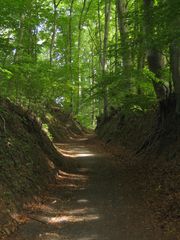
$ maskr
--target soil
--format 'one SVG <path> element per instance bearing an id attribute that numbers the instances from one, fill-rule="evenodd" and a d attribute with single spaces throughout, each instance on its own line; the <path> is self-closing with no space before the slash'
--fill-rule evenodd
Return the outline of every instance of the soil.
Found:
<path id="1" fill-rule="evenodd" d="M 179 162 L 180 156 L 180 141 L 179 120 L 173 111 L 173 104 L 171 110 L 165 118 L 160 120 L 160 115 L 158 109 L 155 109 L 146 113 L 126 114 L 121 111 L 116 111 L 110 115 L 107 119 L 100 119 L 96 131 L 98 135 L 103 141 L 106 148 L 110 152 L 117 157 L 117 165 L 119 165 L 119 159 L 124 159 L 124 164 L 131 166 L 137 171 L 137 182 L 141 182 L 142 188 L 144 191 L 144 199 L 147 203 L 152 213 L 154 226 L 157 226 L 163 230 L 165 236 L 168 236 L 168 239 L 180 239 L 180 175 L 180 166 Z"/>
<path id="2" fill-rule="evenodd" d="M 131 166 L 124 163 L 124 159 L 119 159 L 119 165 L 117 168 L 117 157 L 115 157 L 104 149 L 103 144 L 93 135 L 89 136 L 79 137 L 68 143 L 62 143 L 56 144 L 58 151 L 66 157 L 66 161 L 73 165 L 72 171 L 65 171 L 59 170 L 56 176 L 56 183 L 50 184 L 47 191 L 43 194 L 39 200 L 33 203 L 26 204 L 21 214 L 13 216 L 17 221 L 22 222 L 17 232 L 10 236 L 7 240 L 69 240 L 139 240 L 177 240 L 176 236 L 164 236 L 162 229 L 155 226 L 153 217 L 144 198 L 144 186 L 139 178 L 139 167 Z"/>
<path id="3" fill-rule="evenodd" d="M 180 239 L 179 211 L 180 207 L 179 176 L 180 140 L 176 128 L 177 124 L 172 118 L 164 128 L 158 129 L 155 125 L 155 114 L 150 112 L 146 115 L 125 117 L 120 113 L 114 114 L 97 129 L 97 133 L 104 140 L 100 141 L 95 135 L 90 135 L 71 117 L 55 107 L 39 122 L 34 114 L 30 113 L 6 100 L 0 101 L 0 170 L 0 239 L 4 239 L 9 234 L 8 240 L 37 240 L 41 239 L 46 240 L 76 240 L 111 240 L 142 240 L 146 239 L 169 240 L 176 240 Z M 43 124 L 46 131 L 42 130 Z M 52 144 L 52 139 L 57 143 Z"/>
<path id="4" fill-rule="evenodd" d="M 42 192 L 46 188 L 48 183 L 52 183 L 55 179 L 54 176 L 58 168 L 62 168 L 62 166 L 67 169 L 70 168 L 70 160 L 68 163 L 62 154 L 59 154 L 52 140 L 60 142 L 71 141 L 72 138 L 82 135 L 83 130 L 78 122 L 73 119 L 73 117 L 56 107 L 52 107 L 45 115 L 38 118 L 33 112 L 18 105 L 9 100 L 0 97 L 0 239 L 14 232 L 18 226 L 18 222 L 13 218 L 14 213 L 22 209 L 23 204 L 31 200 Z"/>
<path id="5" fill-rule="evenodd" d="M 45 188 L 49 182 L 53 181 L 53 176 L 56 169 L 53 161 L 63 164 L 62 163 L 60 156 L 57 152 L 51 141 L 41 127 L 41 123 L 39 122 L 34 114 L 29 112 L 18 105 L 16 105 L 9 100 L 0 98 L 0 239 L 5 235 L 10 233 L 16 229 L 17 225 L 16 221 L 13 220 L 11 216 L 14 211 L 16 211 L 22 207 L 23 203 L 31 199 Z"/>

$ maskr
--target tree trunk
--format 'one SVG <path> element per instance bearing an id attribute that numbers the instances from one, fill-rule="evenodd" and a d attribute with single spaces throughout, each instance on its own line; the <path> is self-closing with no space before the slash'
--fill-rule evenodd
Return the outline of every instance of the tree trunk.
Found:
<path id="1" fill-rule="evenodd" d="M 74 110 L 74 103 L 73 99 L 74 95 L 73 90 L 74 83 L 73 81 L 72 64 L 72 15 L 74 0 L 71 0 L 70 5 L 70 13 L 69 17 L 68 36 L 68 64 L 69 68 L 68 70 L 69 78 L 71 85 L 70 102 L 70 111 L 73 112 Z"/>
<path id="2" fill-rule="evenodd" d="M 162 55 L 155 45 L 154 47 L 152 43 L 151 46 L 147 48 L 146 46 L 147 52 L 147 58 L 149 69 L 152 73 L 153 72 L 156 78 L 161 79 L 161 74 L 164 64 Z M 146 45 L 149 46 L 149 41 L 151 40 L 155 30 L 154 29 L 152 18 L 153 10 L 153 0 L 144 0 L 144 26 L 146 37 Z M 161 101 L 167 98 L 167 88 L 162 82 L 158 82 L 153 79 L 152 80 L 154 90 L 158 100 Z"/>
<path id="3" fill-rule="evenodd" d="M 100 4 L 100 0 L 98 0 L 98 27 L 99 41 L 99 57 L 100 69 L 102 65 L 102 41 L 101 26 L 101 19 Z"/>
<path id="4" fill-rule="evenodd" d="M 53 0 L 53 15 L 54 13 L 53 25 L 51 38 L 50 49 L 50 57 L 49 55 L 50 59 L 50 65 L 52 65 L 53 59 L 53 52 L 56 36 L 57 20 L 57 9 L 61 1 L 61 0 L 58 1 L 58 3 L 56 3 L 56 0 Z"/>
<path id="5" fill-rule="evenodd" d="M 171 68 L 172 78 L 174 85 L 175 94 L 176 98 L 176 112 L 180 117 L 180 46 L 178 41 L 175 41 L 171 44 L 170 49 L 170 64 Z"/>
<path id="6" fill-rule="evenodd" d="M 83 21 L 82 17 L 83 19 L 83 15 L 86 5 L 86 0 L 83 1 L 83 6 L 81 12 L 79 20 L 78 29 L 79 32 L 78 37 L 78 77 L 77 82 L 78 80 L 77 86 L 78 90 L 77 91 L 77 106 L 76 113 L 80 112 L 79 111 L 80 99 L 81 90 L 80 89 L 81 79 L 80 62 L 81 46 L 81 39 L 82 27 Z"/>
<path id="7" fill-rule="evenodd" d="M 127 42 L 128 34 L 128 30 L 125 21 L 126 10 L 127 12 L 125 5 L 126 5 L 126 1 L 124 0 L 116 0 L 116 6 L 118 18 L 119 30 L 121 38 L 122 57 L 123 63 L 124 68 L 127 69 L 129 68 L 130 62 L 129 50 L 127 45 L 128 41 Z"/>
<path id="8" fill-rule="evenodd" d="M 108 41 L 109 29 L 109 25 L 111 9 L 111 0 L 106 0 L 105 3 L 105 17 L 104 34 L 103 46 L 102 61 L 101 63 L 102 67 L 102 76 L 105 81 L 105 74 L 107 70 L 107 47 Z M 105 86 L 104 91 L 104 115 L 105 119 L 108 114 L 108 90 L 107 86 Z"/>
<path id="9" fill-rule="evenodd" d="M 162 72 L 164 65 L 164 60 L 161 51 L 160 47 L 156 46 L 156 43 L 153 42 L 153 37 L 155 34 L 155 25 L 153 20 L 154 2 L 153 0 L 144 0 L 144 22 L 145 38 L 147 55 L 147 59 L 149 70 L 155 75 L 156 79 L 152 78 L 152 82 L 159 106 L 159 112 L 158 127 L 164 126 L 165 127 L 167 122 L 166 121 L 168 115 L 170 110 L 172 110 L 169 108 L 174 106 L 170 106 L 171 99 L 169 97 L 169 90 L 167 86 L 163 83 L 162 78 Z"/>
<path id="10" fill-rule="evenodd" d="M 130 74 L 131 62 L 131 57 L 130 50 L 128 44 L 129 40 L 128 39 L 128 27 L 126 21 L 127 8 L 127 4 L 126 0 L 116 0 L 116 9 L 118 17 L 119 32 L 120 32 L 121 45 L 122 63 L 124 72 L 126 75 L 128 80 L 127 81 L 127 86 L 129 89 L 130 91 L 131 87 L 131 78 Z"/>
<path id="11" fill-rule="evenodd" d="M 23 13 L 22 13 L 20 17 L 20 23 L 17 40 L 17 44 L 16 51 L 14 57 L 14 63 L 17 63 L 19 60 L 20 54 L 22 47 L 23 40 L 24 34 L 24 23 L 25 17 Z"/>
<path id="12" fill-rule="evenodd" d="M 115 13 L 115 74 L 117 72 L 118 66 L 118 21 L 117 10 Z"/>

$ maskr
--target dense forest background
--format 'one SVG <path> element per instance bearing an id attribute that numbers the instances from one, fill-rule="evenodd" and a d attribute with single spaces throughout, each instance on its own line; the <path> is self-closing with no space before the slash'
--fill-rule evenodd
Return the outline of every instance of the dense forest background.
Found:
<path id="1" fill-rule="evenodd" d="M 125 111 L 146 111 L 159 102 L 166 100 L 175 93 L 176 103 L 176 112 L 180 113 L 180 48 L 179 43 L 180 29 L 179 0 L 103 0 L 23 0 L 1 0 L 0 17 L 0 95 L 6 97 L 40 114 L 52 103 L 55 102 L 63 107 L 67 111 L 72 112 L 85 126 L 95 126 L 95 116 L 102 114 L 107 116 L 110 109 L 119 107 Z"/>

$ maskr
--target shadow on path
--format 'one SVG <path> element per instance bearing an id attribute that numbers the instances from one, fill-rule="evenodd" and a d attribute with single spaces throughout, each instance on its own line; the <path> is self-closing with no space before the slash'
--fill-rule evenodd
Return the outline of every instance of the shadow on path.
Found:
<path id="1" fill-rule="evenodd" d="M 70 161 L 76 166 L 73 171 L 69 172 L 59 171 L 56 184 L 51 184 L 48 191 L 44 194 L 44 198 L 41 202 L 27 206 L 24 214 L 28 217 L 25 224 L 21 225 L 19 229 L 9 240 L 102 240 L 164 240 L 154 228 L 147 208 L 144 203 L 141 196 L 143 193 L 138 184 L 134 183 L 133 174 L 134 169 L 117 169 L 113 162 L 113 157 L 104 151 L 96 139 L 91 138 L 77 139 L 70 143 L 62 144 L 56 144 L 57 149 Z"/>

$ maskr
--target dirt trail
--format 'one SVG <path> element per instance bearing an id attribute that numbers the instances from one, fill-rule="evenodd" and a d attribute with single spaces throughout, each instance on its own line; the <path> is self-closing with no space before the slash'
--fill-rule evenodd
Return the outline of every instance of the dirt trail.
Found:
<path id="1" fill-rule="evenodd" d="M 17 232 L 7 239 L 12 240 L 103 240 L 165 240 L 153 226 L 149 212 L 142 198 L 143 192 L 140 185 L 134 182 L 133 173 L 134 170 L 125 168 L 117 169 L 113 162 L 113 157 L 109 154 L 105 152 L 96 139 L 92 138 L 76 139 L 74 142 L 65 144 L 57 144 L 58 149 L 76 166 L 73 172 L 67 173 L 60 171 L 57 177 L 57 183 L 49 186 L 49 190 L 45 193 L 41 202 L 27 206 L 23 214 L 27 217 L 26 223 L 20 226 Z"/>

